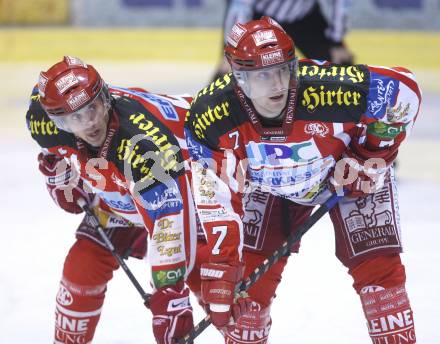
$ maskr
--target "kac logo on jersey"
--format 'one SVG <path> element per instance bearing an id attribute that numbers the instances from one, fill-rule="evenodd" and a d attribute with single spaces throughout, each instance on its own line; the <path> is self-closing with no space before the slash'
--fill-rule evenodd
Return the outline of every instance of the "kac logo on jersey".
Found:
<path id="1" fill-rule="evenodd" d="M 321 123 L 309 123 L 305 125 L 304 129 L 305 133 L 313 136 L 316 135 L 321 137 L 325 137 L 329 132 L 329 128 L 325 125 Z"/>

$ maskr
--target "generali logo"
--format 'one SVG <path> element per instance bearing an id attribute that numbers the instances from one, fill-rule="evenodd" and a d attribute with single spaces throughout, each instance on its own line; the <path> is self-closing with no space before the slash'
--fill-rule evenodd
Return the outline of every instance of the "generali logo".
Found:
<path id="1" fill-rule="evenodd" d="M 263 54 L 260 55 L 261 61 L 263 66 L 271 65 L 280 63 L 284 62 L 284 57 L 281 49 L 279 49 L 272 52 L 270 52 Z"/>

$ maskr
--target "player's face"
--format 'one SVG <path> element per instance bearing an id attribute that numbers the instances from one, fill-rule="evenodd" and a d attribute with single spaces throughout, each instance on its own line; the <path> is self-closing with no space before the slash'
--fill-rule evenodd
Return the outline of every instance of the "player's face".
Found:
<path id="1" fill-rule="evenodd" d="M 65 120 L 67 125 L 71 132 L 94 147 L 99 147 L 104 143 L 107 131 L 108 117 L 108 111 L 101 97 L 97 97 L 94 101 L 79 111 L 69 115 Z"/>
<path id="2" fill-rule="evenodd" d="M 250 97 L 257 111 L 263 116 L 269 118 L 277 117 L 282 111 L 286 104 L 290 84 L 291 72 L 288 64 L 282 64 L 284 65 L 247 72 L 247 77 Z"/>
<path id="3" fill-rule="evenodd" d="M 262 116 L 268 118 L 274 118 L 278 117 L 283 110 L 286 105 L 288 93 L 288 90 L 277 93 L 276 95 L 268 97 L 264 97 L 252 99 L 252 102 L 257 112 Z"/>

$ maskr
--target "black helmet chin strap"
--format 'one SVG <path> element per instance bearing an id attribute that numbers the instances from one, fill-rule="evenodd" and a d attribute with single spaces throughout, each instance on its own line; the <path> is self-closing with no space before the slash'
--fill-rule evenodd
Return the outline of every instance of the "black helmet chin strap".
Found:
<path id="1" fill-rule="evenodd" d="M 261 136 L 262 140 L 272 140 L 283 141 L 291 133 L 293 125 L 297 96 L 297 89 L 295 88 L 289 90 L 286 108 L 277 117 L 283 116 L 281 125 L 274 127 L 263 127 L 260 117 L 257 113 L 249 100 L 245 95 L 242 89 L 236 85 L 234 90 L 242 106 L 246 112 L 254 128 Z"/>

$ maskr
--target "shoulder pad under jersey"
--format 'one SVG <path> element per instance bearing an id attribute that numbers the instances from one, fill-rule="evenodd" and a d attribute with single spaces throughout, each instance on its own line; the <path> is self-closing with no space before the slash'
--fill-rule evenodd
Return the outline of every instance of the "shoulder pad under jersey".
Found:
<path id="1" fill-rule="evenodd" d="M 30 104 L 26 116 L 27 127 L 30 132 L 32 137 L 41 147 L 46 149 L 66 147 L 76 148 L 76 142 L 73 134 L 60 130 L 56 126 L 54 122 L 50 120 L 40 103 L 40 98 L 37 87 L 34 87 L 30 99 Z"/>
<path id="2" fill-rule="evenodd" d="M 303 120 L 317 120 L 327 122 L 359 122 L 361 116 L 366 110 L 370 79 L 370 74 L 368 68 L 364 65 L 359 65 L 343 66 L 315 60 L 302 60 L 299 64 L 299 84 L 297 104 L 295 118 Z"/>
<path id="3" fill-rule="evenodd" d="M 127 166 L 131 172 L 129 179 L 135 182 L 142 181 L 148 187 L 165 182 L 170 177 L 174 178 L 184 173 L 183 166 L 183 156 L 177 140 L 171 131 L 157 118 L 137 100 L 126 97 L 119 97 L 114 100 L 114 108 L 119 118 L 119 127 L 117 138 L 113 143 L 111 149 L 113 149 L 115 156 L 114 160 L 126 177 L 126 170 Z"/>
<path id="4" fill-rule="evenodd" d="M 216 150 L 220 137 L 224 134 L 237 127 L 249 119 L 244 111 L 243 111 L 234 91 L 234 84 L 231 73 L 225 75 L 201 90 L 195 97 L 192 103 L 186 119 L 186 125 L 195 139 Z"/>

